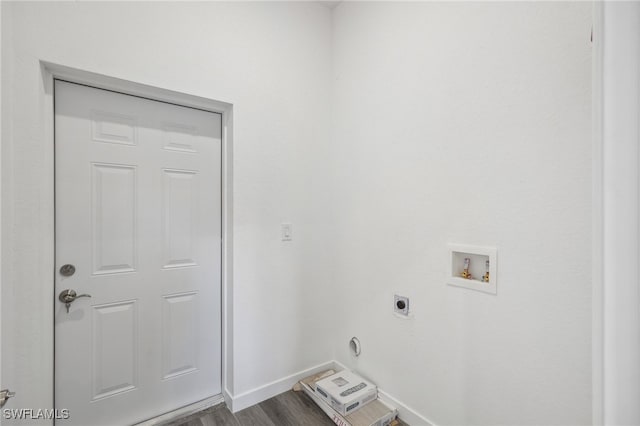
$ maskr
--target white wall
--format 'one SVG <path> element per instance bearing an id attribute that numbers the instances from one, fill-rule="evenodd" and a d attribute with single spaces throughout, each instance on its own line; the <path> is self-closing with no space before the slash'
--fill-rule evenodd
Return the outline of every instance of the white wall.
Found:
<path id="1" fill-rule="evenodd" d="M 3 298 L 15 322 L 3 324 L 3 332 L 19 324 L 19 332 L 3 335 L 3 363 L 15 368 L 3 371 L 3 385 L 20 382 L 20 407 L 51 407 L 48 357 L 39 349 L 49 343 L 53 296 L 50 274 L 35 266 L 51 262 L 50 244 L 39 237 L 52 226 L 43 152 L 46 148 L 39 59 L 234 104 L 234 364 L 230 392 L 238 395 L 334 357 L 361 371 L 385 390 L 438 424 L 585 424 L 591 422 L 590 291 L 590 5 L 585 3 L 342 3 L 332 12 L 314 3 L 2 3 L 2 74 Z M 498 246 L 498 296 L 445 286 L 446 244 L 450 242 Z M 394 292 L 411 297 L 412 320 L 400 320 L 390 312 Z M 356 361 L 348 354 L 347 343 L 352 334 L 361 338 L 364 353 Z M 294 242 L 285 244 L 279 241 L 279 223 L 294 223 Z M 321 316 L 328 305 L 340 324 L 324 323 Z"/>
<path id="2" fill-rule="evenodd" d="M 591 420 L 591 316 L 590 246 L 591 210 L 590 43 L 591 5 L 587 3 L 378 3 L 342 2 L 334 11 L 333 55 L 333 191 L 333 278 L 339 303 L 336 312 L 342 324 L 335 336 L 337 359 L 373 379 L 381 388 L 437 424 L 589 424 Z M 496 246 L 498 250 L 498 296 L 445 286 L 446 243 Z M 413 319 L 398 319 L 392 314 L 393 292 L 409 296 Z M 347 342 L 355 334 L 362 342 L 362 354 L 357 360 L 349 355 Z"/>
<path id="3" fill-rule="evenodd" d="M 11 250 L 8 250 L 5 241 L 6 230 L 4 225 L 12 210 L 11 204 L 6 201 L 7 188 L 11 181 L 6 172 L 7 168 L 6 163 L 10 151 L 8 149 L 12 126 L 10 121 L 11 103 L 9 96 L 9 89 L 12 84 L 11 69 L 8 65 L 11 60 L 12 52 L 11 21 L 5 11 L 6 3 L 0 2 L 0 58 L 0 181 L 0 225 L 0 275 L 0 362 L 4 361 L 2 353 L 7 350 L 8 343 L 6 329 L 13 326 L 2 319 L 6 311 L 2 305 L 13 294 L 6 285 L 11 255 Z M 3 389 L 8 387 L 13 391 L 14 389 L 6 382 L 7 376 L 0 364 L 0 376 Z"/>
<path id="4" fill-rule="evenodd" d="M 13 296 L 3 327 L 18 330 L 3 337 L 3 365 L 4 384 L 19 392 L 14 407 L 52 407 L 50 355 L 43 348 L 50 347 L 54 297 L 50 264 L 52 260 L 51 242 L 41 237 L 51 231 L 50 165 L 45 164 L 47 146 L 40 64 L 41 60 L 234 104 L 234 278 L 233 337 L 235 358 L 229 389 L 235 396 L 333 358 L 327 329 L 320 317 L 321 306 L 328 300 L 323 235 L 315 232 L 326 204 L 320 176 L 329 134 L 330 54 L 330 10 L 314 3 L 185 3 L 3 2 L 3 55 L 3 73 L 13 71 L 13 81 L 3 80 L 3 98 L 14 110 L 3 110 L 3 201 L 10 214 L 3 215 L 2 238 L 12 252 L 3 258 L 3 296 Z M 280 222 L 293 222 L 295 235 L 291 243 L 280 242 Z M 13 134 L 5 139 L 11 126 Z"/>
<path id="5" fill-rule="evenodd" d="M 2 14 L 2 5 L 0 5 L 0 147 L 2 146 L 2 141 L 4 138 L 2 133 L 4 129 L 2 123 L 3 116 L 2 112 L 3 108 L 2 101 L 3 99 L 2 90 L 4 74 L 2 65 L 3 61 L 2 39 L 3 39 L 2 29 L 4 28 Z M 2 259 L 2 204 L 2 150 L 0 149 L 0 259 Z M 2 327 L 1 315 L 2 309 L 2 263 L 0 260 L 0 366 L 1 366 Z M 2 383 L 2 369 L 0 368 L 0 383 Z"/>

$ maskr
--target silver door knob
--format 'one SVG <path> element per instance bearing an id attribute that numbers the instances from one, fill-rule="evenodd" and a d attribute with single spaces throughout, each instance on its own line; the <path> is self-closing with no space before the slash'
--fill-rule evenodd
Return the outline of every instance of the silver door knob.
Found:
<path id="1" fill-rule="evenodd" d="M 86 297 L 90 298 L 92 296 L 88 294 L 82 294 L 78 295 L 75 290 L 69 289 L 64 289 L 59 295 L 59 299 L 63 304 L 64 302 L 67 310 L 67 314 L 69 312 L 69 308 L 72 302 L 81 297 Z"/>

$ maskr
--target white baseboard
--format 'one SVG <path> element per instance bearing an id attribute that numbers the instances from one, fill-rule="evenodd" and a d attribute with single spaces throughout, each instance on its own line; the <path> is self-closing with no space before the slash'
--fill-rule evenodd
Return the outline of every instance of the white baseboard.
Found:
<path id="1" fill-rule="evenodd" d="M 382 390 L 378 388 L 378 395 L 381 400 L 389 405 L 398 409 L 398 417 L 404 422 L 412 426 L 436 426 L 435 424 L 421 415 L 416 411 L 398 400 Z"/>
<path id="2" fill-rule="evenodd" d="M 339 371 L 347 368 L 338 361 L 330 361 L 298 372 L 291 375 L 237 395 L 230 395 L 226 389 L 223 395 L 229 409 L 234 413 L 254 405 L 291 389 L 295 383 L 304 378 L 324 370 L 331 369 Z M 400 401 L 383 390 L 379 388 L 378 391 L 380 399 L 391 406 L 397 408 L 399 418 L 411 426 L 436 426 L 434 422 L 430 421 L 413 409 Z"/>
<path id="3" fill-rule="evenodd" d="M 230 410 L 234 413 L 287 391 L 291 389 L 295 383 L 304 378 L 327 369 L 336 368 L 336 364 L 332 361 L 330 361 L 298 372 L 283 378 L 242 393 L 235 395 L 226 395 L 225 400 L 228 398 L 227 405 Z"/>

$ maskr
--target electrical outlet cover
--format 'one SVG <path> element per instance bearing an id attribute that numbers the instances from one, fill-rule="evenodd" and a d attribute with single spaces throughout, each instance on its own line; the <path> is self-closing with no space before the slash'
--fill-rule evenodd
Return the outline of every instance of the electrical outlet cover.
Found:
<path id="1" fill-rule="evenodd" d="M 403 315 L 407 316 L 409 313 L 409 298 L 404 296 L 395 295 L 394 298 L 394 312 Z"/>

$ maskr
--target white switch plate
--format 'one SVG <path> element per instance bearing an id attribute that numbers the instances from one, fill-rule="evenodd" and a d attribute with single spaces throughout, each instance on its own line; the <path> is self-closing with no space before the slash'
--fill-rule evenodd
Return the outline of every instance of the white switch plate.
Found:
<path id="1" fill-rule="evenodd" d="M 288 223 L 285 223 L 281 224 L 281 237 L 282 241 L 291 241 L 292 239 L 292 224 Z"/>

